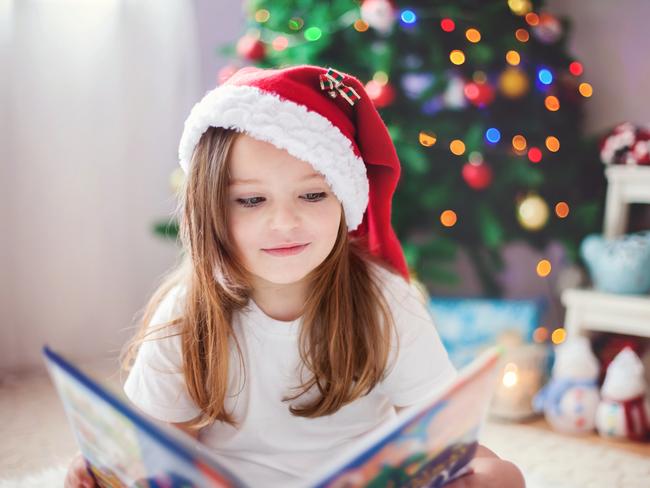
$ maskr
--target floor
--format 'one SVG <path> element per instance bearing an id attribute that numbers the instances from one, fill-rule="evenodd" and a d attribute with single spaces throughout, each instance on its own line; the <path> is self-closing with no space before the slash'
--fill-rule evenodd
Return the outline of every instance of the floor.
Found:
<path id="1" fill-rule="evenodd" d="M 528 488 L 618 488 L 650 487 L 650 444 L 637 444 L 607 441 L 595 435 L 584 438 L 578 438 L 563 436 L 549 430 L 542 419 L 524 424 L 498 423 L 490 420 L 482 432 L 482 442 L 502 457 L 515 462 L 525 474 Z M 0 374 L 0 472 L 0 488 L 61 486 L 66 464 L 76 451 L 75 443 L 66 421 L 64 413 L 48 377 L 43 371 L 21 376 Z M 91 375 L 114 385 L 118 384 L 118 376 L 105 373 L 110 370 L 104 362 L 83 366 Z"/>

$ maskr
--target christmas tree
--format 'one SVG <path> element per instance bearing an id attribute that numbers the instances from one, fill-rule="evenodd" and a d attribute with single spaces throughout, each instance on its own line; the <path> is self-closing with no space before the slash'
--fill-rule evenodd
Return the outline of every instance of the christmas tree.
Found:
<path id="1" fill-rule="evenodd" d="M 596 144 L 582 133 L 583 104 L 592 94 L 592 86 L 583 79 L 583 66 L 567 52 L 568 22 L 544 11 L 543 2 L 530 0 L 466 0 L 444 1 L 334 0 L 327 2 L 308 0 L 247 0 L 248 28 L 239 40 L 221 50 L 234 60 L 219 73 L 220 82 L 245 63 L 269 68 L 300 64 L 315 64 L 347 72 L 361 80 L 388 127 L 403 165 L 402 176 L 393 204 L 393 224 L 402 243 L 410 266 L 426 284 L 456 281 L 452 266 L 459 248 L 468 253 L 488 295 L 500 294 L 496 275 L 500 267 L 500 252 L 507 243 L 521 239 L 540 249 L 553 239 L 563 242 L 569 256 L 575 258 L 582 237 L 600 228 L 604 182 Z"/>

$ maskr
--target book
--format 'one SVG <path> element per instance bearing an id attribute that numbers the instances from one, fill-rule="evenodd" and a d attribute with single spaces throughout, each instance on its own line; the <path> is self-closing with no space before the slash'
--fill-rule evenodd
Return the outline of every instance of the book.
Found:
<path id="1" fill-rule="evenodd" d="M 321 488 L 368 487 L 421 487 L 438 488 L 468 472 L 468 465 L 476 452 L 480 428 L 484 422 L 495 386 L 501 352 L 493 347 L 464 367 L 454 379 L 431 393 L 429 399 L 400 411 L 397 416 L 353 443 L 336 458 L 324 461 L 323 467 L 304 482 L 304 486 Z M 220 463 L 218 458 L 197 440 L 174 427 L 146 416 L 130 405 L 128 400 L 88 376 L 72 363 L 44 345 L 43 356 L 54 385 L 62 401 L 67 418 L 91 473 L 100 487 L 202 488 L 225 487 L 247 487 L 243 480 Z"/>

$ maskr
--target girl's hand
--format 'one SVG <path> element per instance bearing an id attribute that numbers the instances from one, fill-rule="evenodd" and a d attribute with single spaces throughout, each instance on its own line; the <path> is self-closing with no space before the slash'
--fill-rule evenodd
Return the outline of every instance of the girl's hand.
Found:
<path id="1" fill-rule="evenodd" d="M 461 477 L 446 486 L 448 488 L 525 488 L 525 481 L 522 474 L 516 466 L 510 462 L 501 459 L 488 449 L 483 446 L 479 446 L 476 456 L 470 463 L 471 473 Z"/>
<path id="2" fill-rule="evenodd" d="M 92 488 L 97 487 L 94 479 L 88 471 L 85 458 L 79 453 L 72 460 L 68 469 L 64 483 L 64 488 Z"/>

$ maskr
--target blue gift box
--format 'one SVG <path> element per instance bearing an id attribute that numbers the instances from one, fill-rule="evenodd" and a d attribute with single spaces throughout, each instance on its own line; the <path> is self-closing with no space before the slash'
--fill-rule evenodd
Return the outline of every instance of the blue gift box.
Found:
<path id="1" fill-rule="evenodd" d="M 488 346 L 496 344 L 503 333 L 516 333 L 524 343 L 532 342 L 534 330 L 539 326 L 544 307 L 544 300 L 507 300 L 464 298 L 432 298 L 429 302 L 429 309 L 440 337 L 448 352 L 452 363 L 458 368 L 467 364 Z"/>

